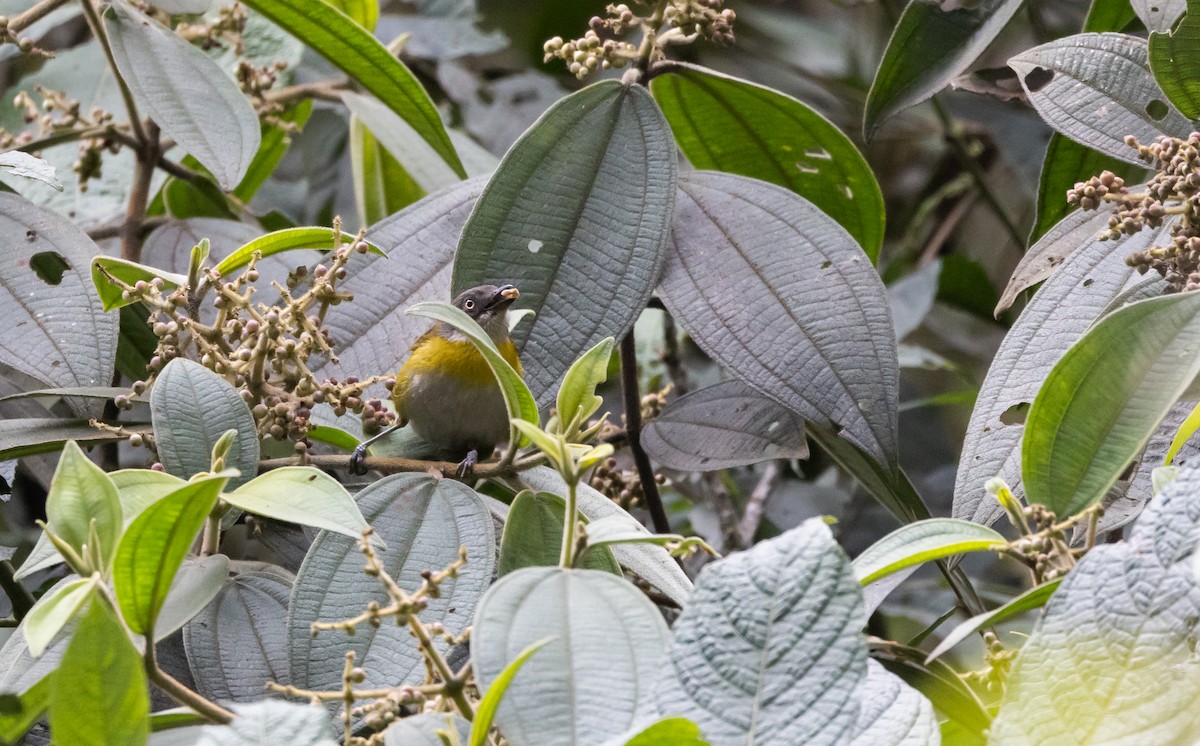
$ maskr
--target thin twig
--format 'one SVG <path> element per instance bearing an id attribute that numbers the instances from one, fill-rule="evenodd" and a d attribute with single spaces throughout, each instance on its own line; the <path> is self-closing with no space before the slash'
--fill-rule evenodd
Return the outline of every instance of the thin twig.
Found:
<path id="1" fill-rule="evenodd" d="M 214 723 L 223 724 L 231 723 L 235 717 L 233 713 L 193 691 L 157 666 L 155 646 L 152 641 L 147 640 L 144 658 L 145 668 L 148 678 L 167 694 L 181 704 L 187 706 Z"/>
<path id="2" fill-rule="evenodd" d="M 121 229 L 121 243 L 122 259 L 133 262 L 140 262 L 142 243 L 142 222 L 145 218 L 154 168 L 159 156 L 157 138 L 159 129 L 151 121 L 147 128 L 147 138 L 135 152 L 136 156 L 134 176 L 124 222 Z"/>
<path id="3" fill-rule="evenodd" d="M 130 125 L 138 142 L 144 144 L 148 142 L 147 135 L 143 127 L 133 96 L 118 67 L 100 16 L 93 4 L 93 0 L 81 0 L 87 22 L 93 34 L 98 41 L 104 52 L 110 69 L 114 76 L 117 83 L 128 115 L 130 119 Z"/>
<path id="4" fill-rule="evenodd" d="M 115 238 L 120 236 L 122 231 L 123 223 L 104 226 L 87 231 L 89 237 L 96 241 L 101 240 Z M 143 234 L 163 225 L 168 222 L 168 218 L 160 216 L 146 218 L 142 222 L 141 227 Z"/>
<path id="5" fill-rule="evenodd" d="M 9 33 L 16 34 L 45 17 L 64 4 L 69 0 L 43 0 L 8 21 L 7 28 Z"/>
<path id="6" fill-rule="evenodd" d="M 745 547 L 751 546 L 764 514 L 767 499 L 774 490 L 783 472 L 782 461 L 770 461 L 766 466 L 762 475 L 750 494 L 737 529 L 737 539 L 740 546 Z"/>
<path id="7" fill-rule="evenodd" d="M 640 441 L 642 425 L 641 412 L 641 400 L 639 388 L 635 338 L 632 328 L 621 341 L 620 351 L 622 386 L 626 424 L 626 431 L 630 449 L 639 477 L 646 506 L 650 514 L 656 533 L 670 533 L 669 521 L 664 508 L 650 460 Z"/>
<path id="8" fill-rule="evenodd" d="M 406 472 L 439 472 L 444 478 L 456 479 L 459 464 L 445 461 L 431 461 L 399 457 L 371 456 L 367 463 L 370 469 L 386 474 Z M 483 479 L 509 476 L 545 463 L 544 455 L 535 454 L 506 465 L 499 461 L 482 463 L 475 466 L 471 473 L 471 479 Z M 336 454 L 307 455 L 306 465 L 327 469 L 349 468 L 349 456 Z M 285 457 L 259 461 L 259 472 L 290 466 L 302 465 L 299 457 Z"/>
<path id="9" fill-rule="evenodd" d="M 341 103 L 340 92 L 349 88 L 350 83 L 348 79 L 329 81 L 322 81 L 298 84 L 269 91 L 264 94 L 264 100 L 270 103 L 288 103 L 293 101 L 311 98 Z"/>

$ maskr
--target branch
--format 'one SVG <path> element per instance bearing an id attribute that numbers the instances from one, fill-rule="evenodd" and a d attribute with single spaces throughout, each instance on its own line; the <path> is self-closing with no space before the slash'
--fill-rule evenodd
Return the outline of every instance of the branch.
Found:
<path id="1" fill-rule="evenodd" d="M 69 0 L 42 0 L 33 6 L 10 20 L 7 25 L 8 32 L 14 35 L 47 16 L 59 7 L 65 4 Z"/>
<path id="2" fill-rule="evenodd" d="M 636 342 L 632 328 L 621 341 L 620 350 L 622 385 L 626 423 L 626 434 L 642 488 L 643 495 L 656 533 L 670 533 L 669 521 L 665 512 L 650 460 L 640 442 L 642 423 L 636 352 Z"/>
<path id="3" fill-rule="evenodd" d="M 347 78 L 341 80 L 312 82 L 288 86 L 266 92 L 263 97 L 266 102 L 276 104 L 282 104 L 308 98 L 317 99 L 341 103 L 340 91 L 349 89 L 350 82 Z"/>
<path id="4" fill-rule="evenodd" d="M 144 660 L 147 677 L 166 693 L 178 702 L 192 709 L 214 723 L 225 724 L 231 723 L 235 717 L 233 713 L 193 691 L 158 667 L 156 660 L 155 644 L 147 638 Z"/>
<path id="5" fill-rule="evenodd" d="M 148 127 L 148 139 L 143 141 L 136 151 L 134 178 L 124 221 L 121 227 L 122 258 L 128 261 L 139 262 L 142 246 L 142 222 L 145 218 L 149 197 L 149 193 L 155 165 L 159 158 L 158 145 L 158 128 L 152 121 Z"/>
<path id="6" fill-rule="evenodd" d="M 777 484 L 783 472 L 781 461 L 771 461 L 767 465 L 760 479 L 750 494 L 741 519 L 738 524 L 737 531 L 737 541 L 742 548 L 751 546 L 764 514 L 766 501 Z"/>
<path id="7" fill-rule="evenodd" d="M 386 474 L 406 472 L 438 472 L 445 478 L 456 479 L 459 464 L 445 461 L 430 461 L 400 457 L 370 456 L 368 464 L 370 469 Z M 342 454 L 309 454 L 303 460 L 298 456 L 263 460 L 259 462 L 259 472 L 290 466 L 306 465 L 327 469 L 343 469 L 349 467 L 350 457 Z M 538 454 L 529 456 L 506 465 L 499 461 L 476 464 L 471 473 L 471 479 L 481 479 L 506 477 L 545 463 L 544 455 Z"/>

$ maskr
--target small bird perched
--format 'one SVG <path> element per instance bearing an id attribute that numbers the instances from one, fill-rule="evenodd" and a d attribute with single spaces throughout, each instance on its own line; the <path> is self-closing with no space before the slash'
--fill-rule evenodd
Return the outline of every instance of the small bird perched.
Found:
<path id="1" fill-rule="evenodd" d="M 467 337 L 449 325 L 437 321 L 410 349 L 409 357 L 398 372 L 392 392 L 392 398 L 398 417 L 397 425 L 359 445 L 351 456 L 351 473 L 365 474 L 366 449 L 372 442 L 407 424 L 434 449 L 436 457 L 450 460 L 461 459 L 458 474 L 465 477 L 478 462 L 482 453 L 485 458 L 509 435 L 509 419 L 502 393 L 488 364 Z M 521 375 L 522 369 L 515 345 L 510 337 L 506 315 L 510 305 L 521 295 L 515 285 L 483 285 L 463 291 L 451 302 L 480 325 L 493 341 L 506 361 Z"/>

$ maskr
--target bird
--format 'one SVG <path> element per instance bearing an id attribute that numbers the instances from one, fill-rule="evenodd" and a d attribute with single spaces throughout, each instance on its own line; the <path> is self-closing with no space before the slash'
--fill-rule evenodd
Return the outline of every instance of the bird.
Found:
<path id="1" fill-rule="evenodd" d="M 485 458 L 509 435 L 510 423 L 503 395 L 487 362 L 467 337 L 452 326 L 438 321 L 412 344 L 408 357 L 397 373 L 392 391 L 392 400 L 398 417 L 396 425 L 357 446 L 351 458 L 350 472 L 364 475 L 367 448 L 378 439 L 407 424 L 432 447 L 435 457 L 459 461 L 458 475 L 461 479 L 470 474 L 482 454 Z M 520 376 L 523 372 L 517 348 L 509 333 L 507 310 L 521 295 L 513 284 L 494 285 L 486 284 L 464 290 L 451 303 L 476 321 L 493 341 L 503 357 Z"/>

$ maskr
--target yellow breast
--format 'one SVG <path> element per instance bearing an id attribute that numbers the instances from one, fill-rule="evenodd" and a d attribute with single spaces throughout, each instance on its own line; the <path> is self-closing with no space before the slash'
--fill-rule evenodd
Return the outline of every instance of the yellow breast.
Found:
<path id="1" fill-rule="evenodd" d="M 464 340 L 452 340 L 440 335 L 428 335 L 415 345 L 408 359 L 398 373 L 392 396 L 398 411 L 403 417 L 403 402 L 408 395 L 412 380 L 420 375 L 438 375 L 452 378 L 465 387 L 485 387 L 495 385 L 495 378 L 486 361 L 471 342 Z M 523 372 L 515 345 L 511 339 L 505 339 L 497 345 L 502 356 L 520 376 Z"/>

